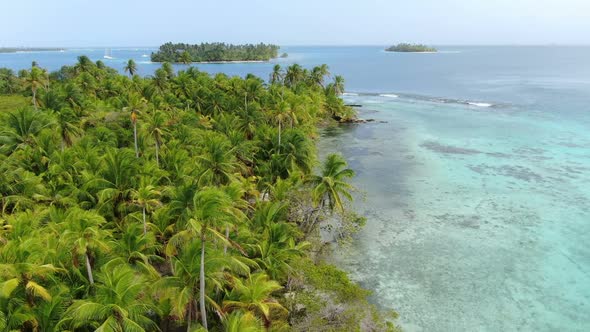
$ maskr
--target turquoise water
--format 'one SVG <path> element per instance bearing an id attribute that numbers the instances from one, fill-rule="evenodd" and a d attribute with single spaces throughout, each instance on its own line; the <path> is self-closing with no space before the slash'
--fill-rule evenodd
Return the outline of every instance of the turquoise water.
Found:
<path id="1" fill-rule="evenodd" d="M 355 203 L 358 210 L 368 217 L 368 224 L 351 248 L 336 250 L 336 261 L 365 287 L 374 291 L 373 301 L 384 308 L 395 308 L 401 315 L 401 322 L 406 331 L 586 331 L 590 330 L 590 175 L 590 135 L 587 124 L 538 113 L 522 111 L 515 107 L 483 107 L 374 96 L 346 96 L 349 102 L 364 104 L 361 116 L 387 122 L 351 126 L 324 133 L 321 143 L 322 151 L 337 150 L 344 154 L 358 174 L 354 184 L 367 194 L 366 200 Z"/>
<path id="2" fill-rule="evenodd" d="M 297 62 L 307 67 L 324 63 L 347 80 L 347 102 L 364 105 L 360 110 L 361 117 L 383 122 L 345 126 L 324 132 L 319 143 L 322 154 L 335 151 L 343 153 L 357 173 L 354 183 L 366 196 L 366 200 L 358 200 L 354 207 L 368 217 L 368 224 L 351 247 L 336 250 L 334 260 L 364 286 L 374 291 L 372 300 L 382 307 L 396 309 L 401 315 L 400 322 L 407 331 L 590 331 L 590 47 L 485 47 L 441 46 L 439 54 L 399 54 L 382 52 L 383 47 L 284 47 L 291 57 L 266 63 L 198 65 L 200 70 L 240 75 L 251 72 L 266 78 L 275 63 L 288 64 Z M 20 54 L 0 54 L 0 67 L 27 68 L 34 59 L 51 70 L 75 62 L 78 55 L 87 54 L 94 60 L 102 59 L 103 49 L 82 49 L 63 52 L 44 52 Z M 121 71 L 127 58 L 135 58 L 142 75 L 149 75 L 159 66 L 145 58 L 154 48 L 136 49 L 112 49 L 113 60 L 104 61 Z"/>

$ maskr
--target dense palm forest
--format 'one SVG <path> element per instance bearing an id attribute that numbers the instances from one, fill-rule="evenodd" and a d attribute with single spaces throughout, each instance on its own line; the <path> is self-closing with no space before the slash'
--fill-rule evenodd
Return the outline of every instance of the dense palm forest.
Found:
<path id="1" fill-rule="evenodd" d="M 151 54 L 151 61 L 156 62 L 187 63 L 198 62 L 235 61 L 267 61 L 270 59 L 278 57 L 279 46 L 275 45 L 262 43 L 256 44 L 235 45 L 222 43 L 207 43 L 195 44 L 173 43 L 169 42 L 160 46 L 158 51 Z"/>
<path id="2" fill-rule="evenodd" d="M 338 96 L 343 90 L 342 77 L 328 83 L 328 67 L 320 66 L 310 70 L 294 65 L 284 70 L 276 65 L 268 81 L 250 75 L 244 78 L 205 74 L 192 67 L 176 73 L 167 62 L 150 77 L 141 78 L 132 59 L 125 67 L 128 77 L 82 55 L 77 64 L 49 73 L 36 65 L 16 73 L 6 69 L 0 70 L 0 310 L 0 331 L 284 331 L 395 330 L 366 300 L 367 293 L 347 279 L 346 274 L 318 259 L 323 244 L 318 231 L 329 222 L 334 233 L 343 238 L 362 225 L 363 220 L 348 210 L 352 188 L 347 181 L 354 175 L 340 155 L 329 155 L 324 161 L 316 161 L 315 143 L 318 125 L 354 115 Z"/>

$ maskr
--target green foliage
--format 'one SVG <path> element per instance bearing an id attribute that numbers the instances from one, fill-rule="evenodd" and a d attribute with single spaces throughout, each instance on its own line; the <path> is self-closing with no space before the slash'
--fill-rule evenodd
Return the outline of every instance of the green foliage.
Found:
<path id="1" fill-rule="evenodd" d="M 345 301 L 360 300 L 366 298 L 370 293 L 370 292 L 362 288 L 350 280 L 345 272 L 339 269 L 333 265 L 322 263 L 316 265 L 307 259 L 303 259 L 297 262 L 297 268 L 301 270 L 308 283 L 317 289 L 332 291 L 340 300 Z"/>
<path id="2" fill-rule="evenodd" d="M 252 44 L 236 45 L 221 43 L 212 43 L 190 44 L 178 43 L 174 44 L 169 42 L 160 46 L 157 52 L 151 54 L 151 60 L 155 62 L 166 62 L 179 63 L 202 62 L 229 61 L 266 61 L 272 58 L 276 58 L 278 54 L 279 46 L 270 44 Z"/>
<path id="3" fill-rule="evenodd" d="M 386 49 L 386 51 L 393 52 L 437 52 L 437 49 L 426 45 L 421 44 L 399 43 L 401 44 L 394 45 Z"/>
<path id="4" fill-rule="evenodd" d="M 232 331 L 288 330 L 288 313 L 281 300 L 287 284 L 302 270 L 313 287 L 330 287 L 342 300 L 367 295 L 348 280 L 344 273 L 328 265 L 316 266 L 308 260 L 310 245 L 305 239 L 305 224 L 295 211 L 340 211 L 343 198 L 350 198 L 348 179 L 352 174 L 341 157 L 329 157 L 322 174 L 312 175 L 316 164 L 315 138 L 318 124 L 328 121 L 344 108 L 339 96 L 343 82 L 326 83 L 327 66 L 320 66 L 307 70 L 295 64 L 284 71 L 278 66 L 270 83 L 250 75 L 244 78 L 205 74 L 192 67 L 175 73 L 167 62 L 151 77 L 136 76 L 136 64 L 127 62 L 128 77 L 82 55 L 76 64 L 50 73 L 36 66 L 16 74 L 0 69 L 0 93 L 12 93 L 0 98 L 0 235 L 0 330 L 45 331 L 84 330 L 125 331 L 227 330 Z M 299 203 L 294 197 L 308 197 Z"/>

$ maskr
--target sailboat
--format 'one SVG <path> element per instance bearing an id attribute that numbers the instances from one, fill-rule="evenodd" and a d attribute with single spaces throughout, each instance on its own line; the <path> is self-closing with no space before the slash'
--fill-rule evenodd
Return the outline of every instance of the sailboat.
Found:
<path id="1" fill-rule="evenodd" d="M 105 49 L 105 56 L 104 54 L 103 58 L 108 59 L 115 59 L 112 57 L 111 50 L 112 49 L 107 49 L 109 48 Z"/>

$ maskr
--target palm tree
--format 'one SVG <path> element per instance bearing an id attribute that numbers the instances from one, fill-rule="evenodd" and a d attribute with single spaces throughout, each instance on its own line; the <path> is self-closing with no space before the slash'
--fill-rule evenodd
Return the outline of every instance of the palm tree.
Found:
<path id="1" fill-rule="evenodd" d="M 322 65 L 314 67 L 311 72 L 310 77 L 312 83 L 317 85 L 323 88 L 324 84 L 324 79 L 325 77 L 330 75 L 327 64 L 322 64 Z"/>
<path id="2" fill-rule="evenodd" d="M 31 91 L 32 95 L 32 100 L 34 108 L 37 109 L 38 107 L 37 92 L 39 88 L 46 87 L 49 81 L 48 77 L 46 72 L 38 67 L 32 67 L 25 78 L 24 82 L 26 87 Z"/>
<path id="3" fill-rule="evenodd" d="M 148 117 L 147 128 L 148 134 L 153 138 L 155 146 L 155 151 L 156 163 L 159 167 L 160 163 L 159 154 L 160 148 L 162 144 L 162 140 L 164 135 L 167 131 L 165 128 L 166 124 L 166 115 L 163 111 L 156 110 Z"/>
<path id="4" fill-rule="evenodd" d="M 76 126 L 77 118 L 74 112 L 70 109 L 65 108 L 60 110 L 57 114 L 57 121 L 56 123 L 59 129 L 60 135 L 62 140 L 61 143 L 61 150 L 63 151 L 65 147 L 70 147 L 72 144 L 72 138 L 80 134 L 81 132 L 80 128 Z"/>
<path id="5" fill-rule="evenodd" d="M 25 262 L 17 262 L 10 264 L 0 264 L 0 275 L 4 281 L 0 283 L 0 297 L 7 298 L 13 297 L 15 293 L 24 294 L 27 304 L 31 307 L 35 306 L 35 298 L 40 298 L 45 301 L 50 301 L 52 297 L 48 289 L 41 284 L 45 282 L 54 274 L 60 270 L 51 264 L 41 264 L 33 262 Z"/>
<path id="6" fill-rule="evenodd" d="M 277 108 L 276 112 L 274 114 L 274 119 L 278 125 L 278 151 L 280 154 L 281 140 L 282 125 L 284 122 L 288 122 L 292 125 L 297 122 L 297 118 L 293 110 L 287 102 L 281 102 Z"/>
<path id="7" fill-rule="evenodd" d="M 267 329 L 270 328 L 272 321 L 272 311 L 278 311 L 283 314 L 287 314 L 287 310 L 277 301 L 271 297 L 272 293 L 283 288 L 278 282 L 272 280 L 264 273 L 258 273 L 250 275 L 245 281 L 238 278 L 235 279 L 233 288 L 227 295 L 227 300 L 223 301 L 223 310 L 230 312 L 239 309 L 249 311 L 263 319 Z"/>
<path id="8" fill-rule="evenodd" d="M 227 138 L 219 134 L 212 134 L 204 136 L 203 141 L 204 147 L 202 153 L 196 157 L 201 170 L 199 173 L 198 182 L 201 185 L 224 185 L 229 183 L 235 177 L 234 173 L 240 168 L 240 164 L 237 162 L 233 148 Z"/>
<path id="9" fill-rule="evenodd" d="M 147 228 L 146 213 L 151 211 L 153 208 L 161 206 L 162 204 L 159 198 L 162 194 L 155 186 L 148 184 L 142 184 L 139 189 L 132 191 L 131 196 L 136 204 L 142 208 L 142 213 L 143 229 L 144 237 L 147 233 Z"/>
<path id="10" fill-rule="evenodd" d="M 214 236 L 224 244 L 228 241 L 222 234 L 218 232 L 217 227 L 227 222 L 227 220 L 240 220 L 245 218 L 244 214 L 240 209 L 235 208 L 231 198 L 226 192 L 219 188 L 215 187 L 207 187 L 195 195 L 193 203 L 193 216 L 188 222 L 185 230 L 179 232 L 170 239 L 169 246 L 179 243 L 182 243 L 196 236 L 200 236 L 201 246 L 200 267 L 199 276 L 200 308 L 202 325 L 207 329 L 207 319 L 205 303 L 205 252 L 208 234 Z"/>
<path id="11" fill-rule="evenodd" d="M 167 75 L 167 77 L 170 81 L 170 79 L 174 78 L 175 74 L 174 73 L 174 69 L 172 65 L 168 62 L 163 62 L 161 68 Z"/>
<path id="12" fill-rule="evenodd" d="M 138 114 L 140 114 L 143 109 L 145 109 L 147 102 L 148 101 L 136 94 L 131 94 L 128 99 L 128 106 L 123 109 L 130 112 L 131 121 L 133 125 L 134 145 L 136 157 L 139 158 L 138 142 L 137 133 L 137 120 Z"/>
<path id="13" fill-rule="evenodd" d="M 293 87 L 298 83 L 304 78 L 304 71 L 302 67 L 298 64 L 294 64 L 290 66 L 289 66 L 284 77 L 285 83 L 288 87 Z"/>
<path id="14" fill-rule="evenodd" d="M 189 64 L 192 62 L 192 58 L 191 54 L 187 51 L 186 50 L 180 54 L 179 62 L 180 62 L 184 64 Z"/>
<path id="15" fill-rule="evenodd" d="M 109 149 L 103 159 L 104 165 L 97 176 L 87 181 L 85 186 L 88 190 L 95 191 L 99 201 L 99 209 L 110 208 L 114 216 L 120 219 L 121 215 L 121 209 L 125 204 L 129 202 L 134 184 L 135 175 L 138 171 L 137 164 L 133 157 L 133 152 L 129 150 Z"/>
<path id="16" fill-rule="evenodd" d="M 157 325 L 149 316 L 159 312 L 159 308 L 150 302 L 146 289 L 150 289 L 144 277 L 119 260 L 113 260 L 104 265 L 97 277 L 98 282 L 95 296 L 89 299 L 74 301 L 65 313 L 60 325 L 69 327 L 75 330 L 83 328 L 90 328 L 99 331 L 160 331 Z"/>
<path id="17" fill-rule="evenodd" d="M 98 252 L 106 252 L 110 250 L 108 240 L 111 233 L 101 227 L 107 222 L 101 215 L 94 211 L 87 211 L 76 207 L 65 211 L 65 220 L 56 226 L 58 227 L 57 233 L 60 234 L 60 239 L 65 245 L 71 249 L 74 266 L 78 266 L 78 256 L 84 256 L 88 279 L 91 285 L 95 283 L 92 268 L 93 262 Z"/>
<path id="18" fill-rule="evenodd" d="M 336 95 L 341 95 L 344 91 L 344 79 L 342 76 L 338 75 L 337 74 L 334 78 L 333 89 Z"/>
<path id="19" fill-rule="evenodd" d="M 79 73 L 89 72 L 95 65 L 88 57 L 83 55 L 84 56 L 78 56 L 78 61 L 76 65 L 74 67 L 76 72 Z"/>
<path id="20" fill-rule="evenodd" d="M 22 149 L 28 146 L 32 146 L 35 144 L 37 135 L 41 132 L 41 130 L 47 127 L 50 123 L 40 112 L 32 110 L 28 108 L 21 108 L 9 113 L 4 119 L 4 124 L 1 128 L 0 133 L 0 146 L 6 153 L 12 153 L 17 150 Z"/>
<path id="21" fill-rule="evenodd" d="M 314 203 L 321 208 L 327 203 L 330 211 L 339 210 L 343 213 L 344 209 L 342 201 L 342 196 L 351 201 L 354 199 L 350 193 L 352 186 L 345 179 L 353 177 L 355 173 L 352 169 L 346 168 L 347 164 L 343 157 L 337 154 L 330 154 L 326 159 L 324 163 L 321 175 L 312 175 L 309 181 L 314 187 L 312 192 Z"/>
<path id="22" fill-rule="evenodd" d="M 277 84 L 281 82 L 283 78 L 283 75 L 281 71 L 281 67 L 279 64 L 275 64 L 272 72 L 270 75 L 270 83 L 273 84 Z"/>
<path id="23" fill-rule="evenodd" d="M 134 76 L 137 72 L 138 70 L 136 62 L 132 59 L 129 59 L 126 64 L 124 68 L 124 70 L 127 74 L 128 72 L 130 76 Z"/>
<path id="24" fill-rule="evenodd" d="M 249 312 L 243 312 L 236 310 L 230 314 L 225 316 L 222 322 L 224 327 L 224 331 L 229 332 L 260 332 L 264 331 L 263 325 L 261 323 L 254 315 Z"/>

